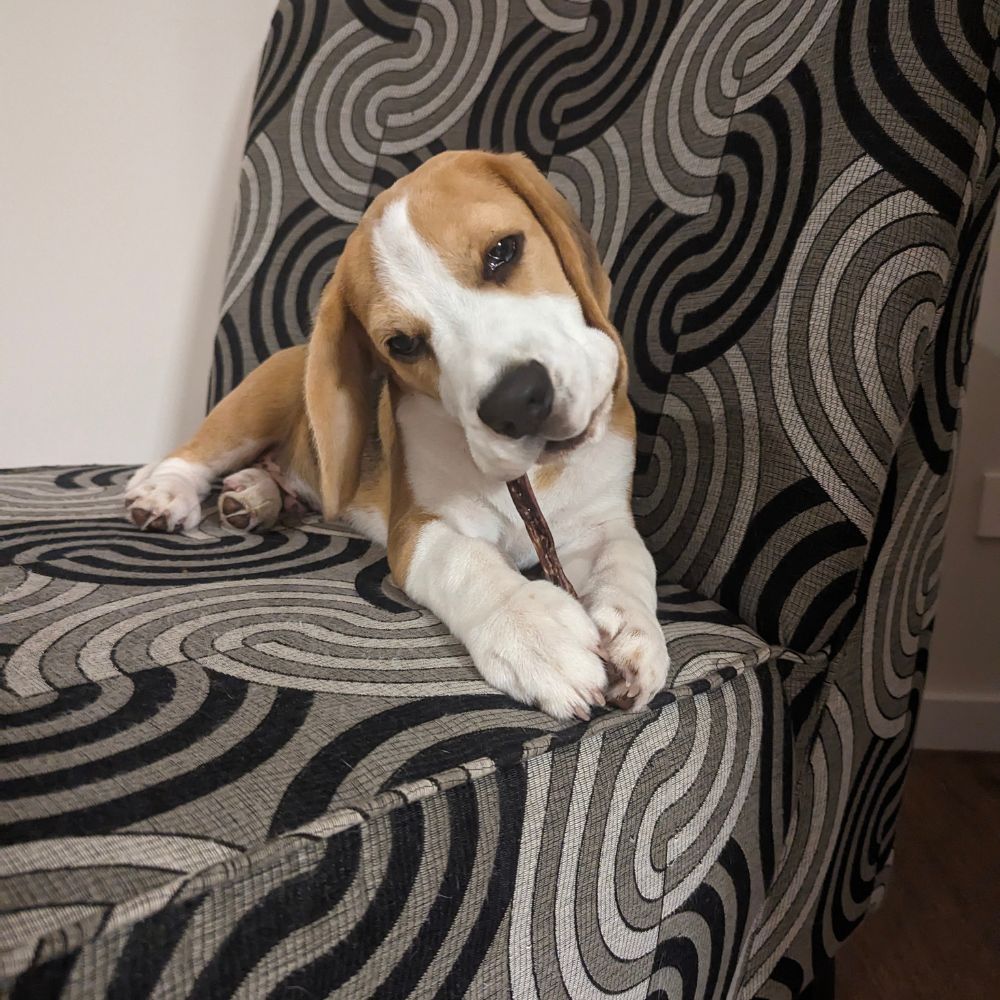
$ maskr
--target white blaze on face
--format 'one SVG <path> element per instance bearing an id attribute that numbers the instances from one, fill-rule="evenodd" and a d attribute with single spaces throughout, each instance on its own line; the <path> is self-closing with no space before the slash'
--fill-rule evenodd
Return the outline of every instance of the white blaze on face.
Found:
<path id="1" fill-rule="evenodd" d="M 439 390 L 444 410 L 462 425 L 473 460 L 484 474 L 507 480 L 523 474 L 537 461 L 547 439 L 565 439 L 584 433 L 596 409 L 607 400 L 614 383 L 618 362 L 616 346 L 605 333 L 586 324 L 578 298 L 565 294 L 520 295 L 497 287 L 469 288 L 458 281 L 410 222 L 405 197 L 388 206 L 373 233 L 377 277 L 398 306 L 427 325 L 440 373 Z M 476 414 L 482 399 L 507 369 L 532 360 L 540 362 L 548 371 L 554 390 L 553 408 L 542 437 L 506 438 L 489 429 Z"/>

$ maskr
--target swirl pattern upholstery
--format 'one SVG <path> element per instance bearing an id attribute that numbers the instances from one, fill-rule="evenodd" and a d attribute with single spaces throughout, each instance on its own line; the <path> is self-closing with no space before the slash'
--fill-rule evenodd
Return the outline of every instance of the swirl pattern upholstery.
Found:
<path id="1" fill-rule="evenodd" d="M 567 727 L 491 691 L 444 628 L 391 585 L 383 552 L 349 531 L 312 520 L 264 536 L 226 534 L 211 515 L 194 537 L 141 535 L 119 517 L 126 468 L 29 469 L 0 472 L 0 991 L 15 998 L 392 997 L 645 997 L 791 1000 L 806 986 L 883 895 L 892 860 L 893 829 L 925 672 L 961 395 L 999 174 L 998 0 L 495 0 L 281 0 L 262 59 L 209 393 L 214 402 L 277 348 L 300 342 L 347 234 L 375 193 L 440 149 L 478 147 L 527 151 L 582 215 L 615 281 L 614 314 L 632 361 L 631 393 L 640 426 L 635 512 L 661 573 L 661 617 L 675 670 L 667 690 L 642 714 L 606 711 Z"/>

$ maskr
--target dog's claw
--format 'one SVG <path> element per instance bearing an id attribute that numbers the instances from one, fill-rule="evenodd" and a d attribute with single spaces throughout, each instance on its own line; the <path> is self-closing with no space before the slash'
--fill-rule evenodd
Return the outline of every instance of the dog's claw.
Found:
<path id="1" fill-rule="evenodd" d="M 621 709 L 626 710 L 633 706 L 635 698 L 634 694 L 631 694 L 632 688 L 624 681 L 620 681 L 612 687 L 607 696 L 608 703 L 613 705 Z"/>
<path id="2" fill-rule="evenodd" d="M 139 506 L 133 506 L 129 512 L 130 518 L 137 528 L 144 531 L 148 529 L 157 530 L 155 523 L 157 519 L 156 513 Z"/>

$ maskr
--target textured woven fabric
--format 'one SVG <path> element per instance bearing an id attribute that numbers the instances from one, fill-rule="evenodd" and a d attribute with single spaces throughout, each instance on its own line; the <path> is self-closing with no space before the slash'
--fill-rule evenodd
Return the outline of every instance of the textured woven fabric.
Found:
<path id="1" fill-rule="evenodd" d="M 281 532 L 244 536 L 224 532 L 211 513 L 196 537 L 141 535 L 121 517 L 124 469 L 66 469 L 0 473 L 0 626 L 5 644 L 0 737 L 0 898 L 4 899 L 0 969 L 7 977 L 33 965 L 18 987 L 25 995 L 142 996 L 158 982 L 167 995 L 227 995 L 239 985 L 251 997 L 315 981 L 365 996 L 385 978 L 461 997 L 475 980 L 485 996 L 531 974 L 538 948 L 538 975 L 551 975 L 548 942 L 530 935 L 523 957 L 478 969 L 492 942 L 534 914 L 543 936 L 579 889 L 595 898 L 592 868 L 601 853 L 601 885 L 619 885 L 623 899 L 600 918 L 628 964 L 617 977 L 641 980 L 667 899 L 677 911 L 711 868 L 738 850 L 758 908 L 780 843 L 788 792 L 785 756 L 790 740 L 781 680 L 819 675 L 824 665 L 770 646 L 717 605 L 677 586 L 663 586 L 660 611 L 675 670 L 670 690 L 640 716 L 607 710 L 591 723 L 568 727 L 488 689 L 448 631 L 390 584 L 380 547 L 312 520 Z"/>
<path id="2" fill-rule="evenodd" d="M 880 898 L 891 863 L 893 831 L 926 662 L 962 384 L 997 185 L 997 1 L 631 2 L 604 0 L 299 0 L 280 4 L 262 63 L 210 395 L 215 400 L 277 348 L 299 342 L 348 232 L 374 194 L 440 149 L 477 146 L 527 151 L 580 211 L 614 279 L 614 315 L 630 354 L 640 434 L 635 510 L 661 573 L 661 613 L 675 667 L 669 690 L 641 715 L 610 712 L 568 728 L 488 691 L 447 631 L 387 583 L 384 553 L 364 540 L 314 522 L 263 537 L 224 535 L 211 519 L 199 538 L 142 536 L 118 518 L 124 469 L 22 470 L 0 476 L 0 654 L 3 658 L 0 741 L 0 937 L 5 981 L 18 997 L 728 997 L 791 1000 Z"/>
<path id="3" fill-rule="evenodd" d="M 824 709 L 814 707 L 816 736 L 801 762 L 802 776 L 795 799 L 792 837 L 770 897 L 775 932 L 758 942 L 758 970 L 743 989 L 747 997 L 758 987 L 762 1000 L 788 1000 L 881 898 L 891 866 L 895 822 L 926 672 L 949 492 L 951 460 L 957 441 L 961 392 L 1000 175 L 997 151 L 984 145 L 987 137 L 996 142 L 996 103 L 986 107 L 980 142 L 989 169 L 982 183 L 968 191 L 969 201 L 957 239 L 958 253 L 933 343 L 917 376 L 913 402 L 889 467 L 855 601 L 834 639 Z M 994 71 L 990 97 L 995 103 L 1000 96 Z M 980 37 L 981 51 L 996 53 Z"/>

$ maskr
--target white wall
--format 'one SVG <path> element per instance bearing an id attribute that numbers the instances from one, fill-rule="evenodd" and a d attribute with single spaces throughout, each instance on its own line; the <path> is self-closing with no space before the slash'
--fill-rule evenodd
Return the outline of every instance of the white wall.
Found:
<path id="1" fill-rule="evenodd" d="M 194 428 L 203 412 L 212 345 L 229 245 L 242 150 L 261 50 L 276 0 L 212 0 L 208 3 L 32 0 L 4 5 L 0 30 L 0 443 L 0 467 L 48 463 L 141 463 L 173 447 Z"/>
<path id="2" fill-rule="evenodd" d="M 166 452 L 194 428 L 202 413 L 232 221 L 242 146 L 259 56 L 275 0 L 212 0 L 208 3 L 33 0 L 4 6 L 0 46 L 0 277 L 0 467 L 52 463 L 139 463 Z M 944 568 L 941 606 L 919 739 L 926 745 L 1000 745 L 1000 543 L 974 537 L 982 469 L 1000 469 L 1000 250 L 994 249 L 977 334 Z"/>

